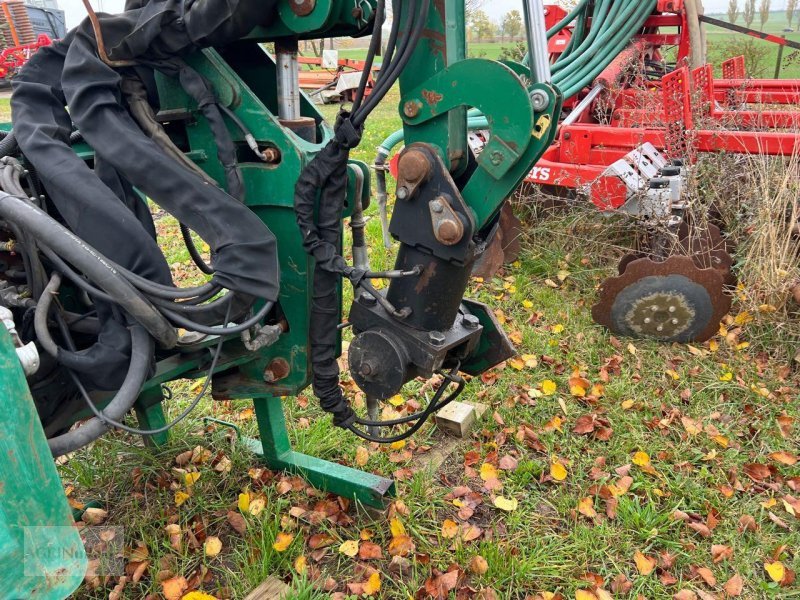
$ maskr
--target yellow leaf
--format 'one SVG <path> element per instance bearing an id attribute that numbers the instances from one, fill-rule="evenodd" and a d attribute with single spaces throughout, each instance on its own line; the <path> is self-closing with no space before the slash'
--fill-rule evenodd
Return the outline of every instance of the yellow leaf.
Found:
<path id="1" fill-rule="evenodd" d="M 297 573 L 302 576 L 306 574 L 307 570 L 307 559 L 304 555 L 300 555 L 295 559 L 294 564 L 294 568 Z"/>
<path id="2" fill-rule="evenodd" d="M 348 540 L 340 545 L 339 552 L 351 558 L 353 558 L 358 554 L 359 550 L 359 542 L 356 540 Z"/>
<path id="3" fill-rule="evenodd" d="M 405 400 L 402 396 L 398 394 L 389 399 L 389 402 L 392 406 L 397 407 L 403 406 L 405 404 Z"/>
<path id="4" fill-rule="evenodd" d="M 643 467 L 650 464 L 650 457 L 646 452 L 639 451 L 634 454 L 633 459 L 633 463 L 638 466 Z"/>
<path id="5" fill-rule="evenodd" d="M 403 524 L 400 520 L 395 518 L 391 520 L 390 527 L 392 537 L 398 537 L 406 535 L 406 530 Z"/>
<path id="6" fill-rule="evenodd" d="M 675 381 L 677 381 L 681 379 L 681 378 L 680 374 L 676 371 L 671 369 L 665 371 L 665 373 L 669 376 Z"/>
<path id="7" fill-rule="evenodd" d="M 594 499 L 591 497 L 587 497 L 580 500 L 578 507 L 578 512 L 589 518 L 594 518 L 598 515 L 594 507 Z"/>
<path id="8" fill-rule="evenodd" d="M 718 341 L 712 339 L 709 343 L 709 349 L 712 353 L 716 353 L 719 349 L 719 345 Z"/>
<path id="9" fill-rule="evenodd" d="M 204 552 L 207 557 L 213 558 L 219 555 L 222 549 L 222 542 L 218 537 L 214 536 L 208 536 L 204 544 Z"/>
<path id="10" fill-rule="evenodd" d="M 575 600 L 598 600 L 597 596 L 589 590 L 578 589 L 575 593 Z"/>
<path id="11" fill-rule="evenodd" d="M 370 457 L 368 449 L 362 446 L 359 446 L 356 451 L 356 456 L 355 461 L 358 467 L 365 467 L 368 462 Z"/>
<path id="12" fill-rule="evenodd" d="M 552 332 L 556 334 L 560 334 L 564 332 L 565 328 L 563 324 L 557 324 L 552 327 Z"/>
<path id="13" fill-rule="evenodd" d="M 524 362 L 525 362 L 525 366 L 531 369 L 535 368 L 539 365 L 539 361 L 535 355 L 526 354 L 521 357 Z"/>
<path id="14" fill-rule="evenodd" d="M 181 600 L 217 600 L 217 597 L 198 591 L 192 591 L 182 596 Z"/>
<path id="15" fill-rule="evenodd" d="M 459 527 L 457 523 L 448 519 L 443 522 L 442 528 L 442 537 L 447 539 L 451 539 L 455 538 L 458 534 Z"/>
<path id="16" fill-rule="evenodd" d="M 557 384 L 551 380 L 546 380 L 541 383 L 541 391 L 544 396 L 551 396 L 556 393 L 557 389 Z"/>
<path id="17" fill-rule="evenodd" d="M 559 462 L 553 462 L 550 467 L 550 474 L 553 479 L 557 481 L 565 481 L 568 475 L 567 469 L 564 465 Z"/>
<path id="18" fill-rule="evenodd" d="M 375 572 L 369 577 L 368 581 L 364 584 L 363 588 L 363 593 L 369 596 L 373 596 L 379 592 L 381 588 L 381 580 L 379 572 Z"/>
<path id="19" fill-rule="evenodd" d="M 534 303 L 532 301 L 525 299 L 527 300 L 523 300 L 523 307 L 527 309 L 531 309 L 534 307 Z"/>
<path id="20" fill-rule="evenodd" d="M 624 410 L 628 410 L 632 409 L 635 405 L 635 401 L 633 400 L 627 400 L 622 402 L 621 406 Z"/>
<path id="21" fill-rule="evenodd" d="M 771 563 L 765 564 L 765 569 L 769 575 L 772 580 L 777 583 L 782 582 L 786 574 L 785 567 L 781 561 L 776 561 Z"/>
<path id="22" fill-rule="evenodd" d="M 763 508 L 768 509 L 774 508 L 777 504 L 777 500 L 775 498 L 771 498 L 768 500 L 764 501 L 760 503 Z"/>
<path id="23" fill-rule="evenodd" d="M 629 343 L 627 347 L 627 349 L 630 354 L 635 356 L 637 354 L 637 350 L 636 346 L 631 343 Z"/>
<path id="24" fill-rule="evenodd" d="M 717 435 L 712 438 L 718 445 L 719 445 L 724 448 L 728 448 L 729 446 L 729 439 L 725 436 L 721 435 Z"/>
<path id="25" fill-rule="evenodd" d="M 516 499 L 512 499 L 506 498 L 502 496 L 499 496 L 494 499 L 494 506 L 497 508 L 506 512 L 512 512 L 518 508 L 518 502 Z"/>
<path id="26" fill-rule="evenodd" d="M 563 426 L 563 420 L 558 416 L 554 416 L 544 427 L 544 431 L 551 431 L 556 430 L 563 433 L 562 424 Z"/>
<path id="27" fill-rule="evenodd" d="M 735 317 L 734 322 L 736 326 L 742 326 L 753 322 L 754 318 L 751 314 L 746 311 L 744 311 Z"/>
<path id="28" fill-rule="evenodd" d="M 183 491 L 177 491 L 174 496 L 175 504 L 178 508 L 182 505 L 190 498 L 190 494 Z"/>
<path id="29" fill-rule="evenodd" d="M 562 283 L 566 281 L 566 279 L 570 277 L 571 273 L 569 271 L 565 270 L 560 270 L 557 274 L 558 279 L 562 282 Z"/>
<path id="30" fill-rule="evenodd" d="M 285 552 L 289 547 L 292 543 L 294 539 L 294 535 L 289 533 L 280 532 L 277 536 L 275 541 L 273 545 L 273 549 L 277 552 Z"/>
<path id="31" fill-rule="evenodd" d="M 184 474 L 184 478 L 185 484 L 187 488 L 191 488 L 199 479 L 201 475 L 199 472 L 189 472 Z"/>
<path id="32" fill-rule="evenodd" d="M 260 498 L 255 498 L 250 501 L 249 510 L 249 514 L 255 517 L 259 516 L 265 508 L 266 502 L 264 498 L 258 497 Z"/>
<path id="33" fill-rule="evenodd" d="M 483 463 L 480 469 L 480 476 L 483 481 L 487 481 L 498 478 L 498 474 L 496 468 L 492 464 L 488 463 Z"/>
<path id="34" fill-rule="evenodd" d="M 579 385 L 573 385 L 570 387 L 570 391 L 573 396 L 584 398 L 587 394 L 587 390 L 583 386 Z"/>
<path id="35" fill-rule="evenodd" d="M 516 370 L 521 371 L 525 368 L 526 365 L 524 359 L 523 361 L 520 357 L 516 357 L 509 360 L 508 363 L 510 366 Z"/>
<path id="36" fill-rule="evenodd" d="M 238 499 L 238 506 L 239 510 L 243 513 L 247 513 L 249 511 L 250 503 L 250 497 L 249 493 L 240 493 Z"/>
<path id="37" fill-rule="evenodd" d="M 748 342 L 740 342 L 736 347 L 737 351 L 742 351 L 750 347 L 750 343 Z"/>
<path id="38" fill-rule="evenodd" d="M 391 449 L 397 451 L 401 450 L 405 448 L 407 443 L 404 439 L 399 441 L 395 442 L 390 445 Z"/>
<path id="39" fill-rule="evenodd" d="M 733 380 L 733 373 L 729 372 L 727 372 L 720 376 L 720 381 L 725 382 L 729 382 Z"/>
<path id="40" fill-rule="evenodd" d="M 656 560 L 648 557 L 638 551 L 635 554 L 634 559 L 638 572 L 645 577 L 651 574 L 656 569 Z"/>

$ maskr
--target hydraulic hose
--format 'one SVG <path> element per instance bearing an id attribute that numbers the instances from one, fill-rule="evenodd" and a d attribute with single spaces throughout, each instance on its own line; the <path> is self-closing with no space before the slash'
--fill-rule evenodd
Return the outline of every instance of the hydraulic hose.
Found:
<path id="1" fill-rule="evenodd" d="M 48 325 L 48 318 L 54 297 L 61 285 L 61 275 L 57 273 L 53 273 L 49 282 L 45 288 L 36 306 L 34 320 L 34 327 L 39 343 L 46 352 L 55 358 L 58 356 L 59 348 L 51 336 Z"/>
<path id="2" fill-rule="evenodd" d="M 121 420 L 133 407 L 149 374 L 151 361 L 154 350 L 154 342 L 142 326 L 133 326 L 130 331 L 131 336 L 132 356 L 130 365 L 124 381 L 118 392 L 104 410 L 103 414 L 116 421 Z M 109 427 L 98 418 L 94 417 L 76 429 L 47 441 L 54 458 L 77 450 L 97 440 L 108 431 Z"/>
<path id="3" fill-rule="evenodd" d="M 29 202 L 4 193 L 0 193 L 0 217 L 18 224 L 22 228 L 30 232 L 60 256 L 83 272 L 150 333 L 163 347 L 172 348 L 177 344 L 177 334 L 175 329 L 163 315 L 125 279 L 113 265 L 98 252 L 65 227 L 53 219 L 43 211 Z"/>

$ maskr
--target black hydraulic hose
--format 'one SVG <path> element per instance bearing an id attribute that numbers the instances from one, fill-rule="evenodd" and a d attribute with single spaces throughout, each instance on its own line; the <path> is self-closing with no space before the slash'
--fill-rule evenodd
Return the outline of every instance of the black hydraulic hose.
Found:
<path id="1" fill-rule="evenodd" d="M 34 323 L 34 328 L 39 342 L 43 349 L 54 358 L 57 358 L 60 349 L 51 336 L 48 325 L 48 319 L 53 300 L 61 285 L 61 276 L 57 273 L 53 273 L 50 280 L 38 302 L 35 310 Z"/>
<path id="2" fill-rule="evenodd" d="M 40 244 L 39 248 L 53 264 L 58 272 L 66 277 L 81 290 L 97 300 L 101 300 L 113 304 L 114 300 L 111 296 L 94 286 L 68 265 L 54 252 L 47 246 Z"/>
<path id="3" fill-rule="evenodd" d="M 10 156 L 18 154 L 19 148 L 13 129 L 8 131 L 6 136 L 0 141 L 0 157 Z"/>
<path id="4" fill-rule="evenodd" d="M 379 33 L 382 29 L 385 18 L 385 4 L 386 0 L 378 0 L 375 16 L 374 35 L 372 36 L 360 82 L 352 108 L 352 112 L 358 112 L 364 98 L 376 55 L 380 49 L 382 35 Z"/>
<path id="5" fill-rule="evenodd" d="M 98 252 L 65 227 L 53 219 L 43 211 L 29 202 L 4 193 L 0 193 L 0 217 L 18 224 L 76 267 L 111 297 L 165 347 L 170 348 L 177 344 L 177 334 L 175 329 L 159 311 L 129 283 L 115 267 Z"/>
<path id="6" fill-rule="evenodd" d="M 181 223 L 180 226 L 180 231 L 185 245 L 193 262 L 201 272 L 207 275 L 213 275 L 215 271 L 214 271 L 213 267 L 207 264 L 194 242 L 189 227 Z"/>
<path id="7" fill-rule="evenodd" d="M 124 381 L 118 392 L 105 408 L 103 412 L 109 419 L 120 420 L 132 409 L 150 372 L 151 361 L 154 351 L 154 342 L 142 326 L 133 326 L 130 331 L 131 337 L 132 355 L 130 365 Z M 97 440 L 108 431 L 109 427 L 98 418 L 94 417 L 76 429 L 57 437 L 47 440 L 52 454 L 56 457 L 73 452 Z"/>
<path id="8" fill-rule="evenodd" d="M 267 302 L 254 316 L 240 324 L 229 327 L 209 327 L 195 322 L 174 311 L 166 309 L 161 310 L 171 321 L 188 330 L 209 335 L 234 335 L 242 333 L 259 324 L 271 312 L 274 307 L 274 302 Z"/>

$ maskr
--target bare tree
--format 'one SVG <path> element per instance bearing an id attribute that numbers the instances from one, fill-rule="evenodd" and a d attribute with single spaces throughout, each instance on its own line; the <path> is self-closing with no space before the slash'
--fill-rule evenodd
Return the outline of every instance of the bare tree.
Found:
<path id="1" fill-rule="evenodd" d="M 738 0 L 729 0 L 727 13 L 729 22 L 734 23 L 737 21 L 740 13 L 739 12 Z"/>
<path id="2" fill-rule="evenodd" d="M 465 0 L 465 8 L 466 14 L 468 18 L 472 16 L 475 12 L 481 9 L 485 5 L 485 0 Z"/>
<path id="3" fill-rule="evenodd" d="M 761 0 L 759 11 L 762 31 L 763 30 L 770 17 L 771 9 L 771 0 Z"/>
<path id="4" fill-rule="evenodd" d="M 743 17 L 745 24 L 748 28 L 751 27 L 756 15 L 756 0 L 745 0 L 744 8 L 743 13 Z"/>
<path id="5" fill-rule="evenodd" d="M 798 0 L 787 0 L 786 11 L 786 16 L 788 23 L 789 27 L 791 28 L 793 20 L 794 20 L 795 12 L 798 6 Z"/>

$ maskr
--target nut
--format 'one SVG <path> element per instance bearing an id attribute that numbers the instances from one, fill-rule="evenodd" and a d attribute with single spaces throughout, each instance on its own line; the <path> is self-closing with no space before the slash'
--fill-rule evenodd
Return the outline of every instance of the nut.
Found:
<path id="1" fill-rule="evenodd" d="M 437 224 L 436 239 L 442 243 L 442 244 L 450 246 L 456 244 L 461 241 L 464 231 L 463 225 L 451 219 L 444 219 Z"/>
<path id="2" fill-rule="evenodd" d="M 405 116 L 412 119 L 415 118 L 419 115 L 421 107 L 421 103 L 417 101 L 407 101 L 404 106 L 404 112 Z"/>
<path id="3" fill-rule="evenodd" d="M 316 6 L 316 0 L 293 0 L 289 3 L 293 13 L 298 16 L 303 17 L 307 16 L 312 13 Z"/>
<path id="4" fill-rule="evenodd" d="M 398 172 L 399 178 L 407 182 L 416 183 L 420 182 L 430 174 L 431 168 L 430 162 L 425 154 L 418 150 L 411 150 L 404 153 L 401 157 L 398 166 Z"/>

